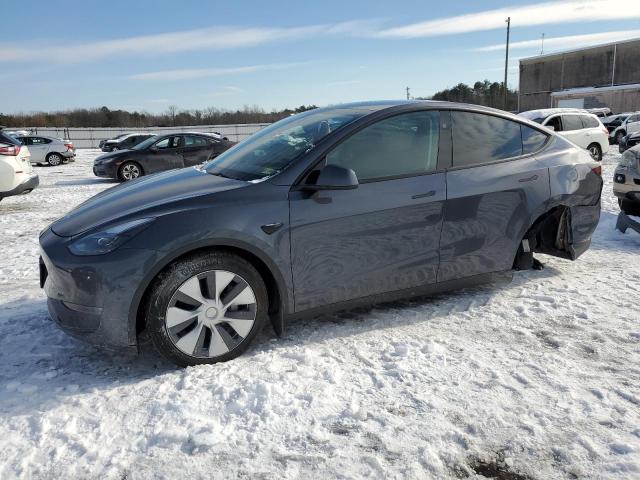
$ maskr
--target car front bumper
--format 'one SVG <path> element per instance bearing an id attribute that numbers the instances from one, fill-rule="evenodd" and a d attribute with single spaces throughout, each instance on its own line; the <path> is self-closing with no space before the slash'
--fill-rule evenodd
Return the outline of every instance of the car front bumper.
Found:
<path id="1" fill-rule="evenodd" d="M 93 174 L 99 177 L 110 178 L 117 178 L 117 168 L 115 165 L 105 164 L 94 164 L 93 169 Z"/>
<path id="2" fill-rule="evenodd" d="M 31 191 L 36 188 L 39 184 L 39 176 L 36 174 L 31 174 L 24 180 L 12 190 L 5 192 L 0 192 L 0 198 L 18 195 Z"/>
<path id="3" fill-rule="evenodd" d="M 142 266 L 154 264 L 157 259 L 157 252 L 151 250 L 131 249 L 122 247 L 108 254 L 93 256 L 78 256 L 71 254 L 67 247 L 73 238 L 59 236 L 48 229 L 40 236 L 40 283 L 45 292 L 50 316 L 61 329 L 72 336 L 102 347 L 136 351 L 135 312 L 132 323 L 131 308 L 135 295 L 143 280 L 144 274 Z"/>

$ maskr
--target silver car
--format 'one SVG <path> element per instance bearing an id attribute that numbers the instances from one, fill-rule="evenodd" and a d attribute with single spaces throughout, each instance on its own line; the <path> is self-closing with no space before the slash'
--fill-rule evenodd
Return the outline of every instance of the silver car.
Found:
<path id="1" fill-rule="evenodd" d="M 616 167 L 614 175 L 613 191 L 617 198 L 621 209 L 626 215 L 640 215 L 640 145 L 627 149 L 623 154 L 618 166 Z"/>
<path id="2" fill-rule="evenodd" d="M 74 161 L 75 157 L 75 153 L 71 142 L 54 137 L 35 135 L 23 135 L 15 137 L 23 144 L 27 146 L 31 156 L 31 163 L 36 165 L 47 164 L 53 166 L 57 166 L 67 161 Z"/>

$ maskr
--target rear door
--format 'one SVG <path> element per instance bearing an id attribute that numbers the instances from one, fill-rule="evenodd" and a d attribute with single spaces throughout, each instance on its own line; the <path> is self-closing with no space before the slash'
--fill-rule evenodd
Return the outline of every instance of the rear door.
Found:
<path id="1" fill-rule="evenodd" d="M 446 174 L 447 194 L 440 247 L 440 267 L 438 273 L 438 282 L 446 281 L 480 274 L 508 270 L 512 267 L 519 244 L 534 219 L 542 213 L 545 203 L 549 197 L 549 170 L 539 164 L 534 154 L 543 147 L 548 138 L 546 134 L 514 121 L 491 115 L 471 112 L 452 111 L 453 166 Z"/>
<path id="2" fill-rule="evenodd" d="M 36 163 L 42 163 L 46 161 L 46 157 L 50 150 L 51 140 L 42 137 L 30 136 L 32 137 L 27 137 L 29 142 L 28 147 L 31 157 L 31 162 Z"/>
<path id="3" fill-rule="evenodd" d="M 193 135 L 185 135 L 182 153 L 185 166 L 193 166 L 201 164 L 206 161 L 211 157 L 211 146 L 204 137 Z"/>
<path id="4" fill-rule="evenodd" d="M 583 148 L 586 149 L 590 142 L 588 131 L 584 127 L 580 115 L 576 114 L 562 114 L 562 123 L 563 127 L 561 135 Z"/>
<path id="5" fill-rule="evenodd" d="M 627 120 L 626 130 L 627 134 L 634 133 L 640 131 L 640 114 L 634 114 L 629 116 Z"/>
<path id="6" fill-rule="evenodd" d="M 296 312 L 363 297 L 430 284 L 436 281 L 439 258 L 438 248 L 446 190 L 444 171 L 438 171 L 439 124 L 440 116 L 436 110 L 402 114 L 382 120 L 355 133 L 328 153 L 322 164 L 338 165 L 354 170 L 361 184 L 355 189 L 311 192 L 292 189 L 290 194 L 291 250 Z"/>

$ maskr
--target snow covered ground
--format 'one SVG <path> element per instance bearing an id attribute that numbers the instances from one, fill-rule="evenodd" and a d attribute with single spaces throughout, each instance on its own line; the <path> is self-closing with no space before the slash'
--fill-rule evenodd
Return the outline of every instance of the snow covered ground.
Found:
<path id="1" fill-rule="evenodd" d="M 244 356 L 229 363 L 178 370 L 164 361 L 147 345 L 139 358 L 109 354 L 78 342 L 61 333 L 47 318 L 44 296 L 37 284 L 38 231 L 75 205 L 114 183 L 92 177 L 91 161 L 98 152 L 84 150 L 75 164 L 38 168 L 42 185 L 30 195 L 4 199 L 0 207 L 0 478 L 250 478 L 463 478 L 498 467 L 530 479 L 585 478 L 640 478 L 640 235 L 630 230 L 625 235 L 613 230 L 618 209 L 611 191 L 612 172 L 619 155 L 610 153 L 603 162 L 605 182 L 602 217 L 590 250 L 576 263 L 542 256 L 546 269 L 516 274 L 512 283 L 486 286 L 422 301 L 402 302 L 383 308 L 293 323 L 284 339 L 276 340 L 268 328 Z"/>

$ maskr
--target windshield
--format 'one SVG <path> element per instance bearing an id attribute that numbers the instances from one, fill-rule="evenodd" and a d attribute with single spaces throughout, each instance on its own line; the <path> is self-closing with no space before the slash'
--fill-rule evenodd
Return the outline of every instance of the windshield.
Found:
<path id="1" fill-rule="evenodd" d="M 148 148 L 150 146 L 155 143 L 156 139 L 157 139 L 156 136 L 152 136 L 140 143 L 132 147 L 131 148 L 131 149 L 138 150 L 144 150 Z"/>
<path id="2" fill-rule="evenodd" d="M 282 120 L 256 133 L 236 146 L 219 156 L 204 166 L 204 170 L 211 174 L 247 181 L 263 180 L 280 172 L 299 156 L 313 148 L 324 137 L 370 112 L 362 109 L 346 108 L 335 108 L 333 109 L 311 110 Z"/>

